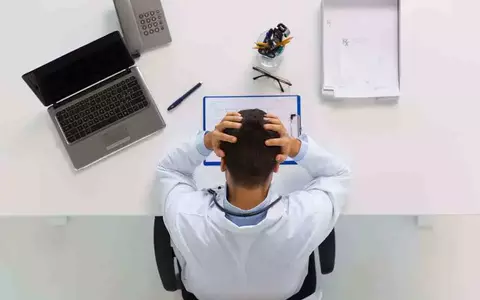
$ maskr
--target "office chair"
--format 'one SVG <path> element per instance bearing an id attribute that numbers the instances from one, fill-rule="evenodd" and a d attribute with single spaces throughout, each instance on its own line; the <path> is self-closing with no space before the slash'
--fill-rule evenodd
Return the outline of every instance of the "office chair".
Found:
<path id="1" fill-rule="evenodd" d="M 163 286 L 168 291 L 182 290 L 182 295 L 184 300 L 197 300 L 196 297 L 185 289 L 181 280 L 180 273 L 176 273 L 175 268 L 175 255 L 171 245 L 170 237 L 163 220 L 163 217 L 159 216 L 154 219 L 154 248 L 156 261 L 158 270 Z M 335 231 L 333 230 L 319 246 L 318 250 L 320 265 L 321 274 L 328 274 L 333 271 L 335 263 Z M 308 272 L 303 284 L 299 292 L 286 300 L 299 300 L 307 298 L 317 292 L 317 269 L 315 263 L 315 256 L 313 252 L 309 258 Z M 177 269 L 181 271 L 179 265 Z"/>

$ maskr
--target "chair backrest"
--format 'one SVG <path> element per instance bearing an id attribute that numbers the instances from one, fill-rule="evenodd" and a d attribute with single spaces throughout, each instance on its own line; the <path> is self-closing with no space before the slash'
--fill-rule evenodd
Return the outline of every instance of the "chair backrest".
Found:
<path id="1" fill-rule="evenodd" d="M 335 229 L 333 229 L 324 241 L 320 244 L 318 248 L 320 260 L 321 274 L 329 274 L 333 271 L 335 266 L 336 250 L 336 246 Z"/>
<path id="2" fill-rule="evenodd" d="M 174 291 L 183 288 L 179 274 L 175 273 L 174 259 L 175 255 L 171 246 L 171 239 L 163 221 L 163 217 L 155 217 L 154 224 L 154 249 L 157 266 L 161 280 L 166 291 Z M 334 268 L 335 262 L 336 247 L 335 242 L 335 231 L 333 230 L 321 244 L 320 244 L 318 248 L 320 260 L 320 268 L 322 274 L 328 274 L 332 272 Z M 304 298 L 312 293 L 311 291 L 315 292 L 317 279 L 316 281 L 314 253 L 311 254 L 309 261 L 309 271 L 300 292 L 288 299 L 292 300 Z"/>
<path id="3" fill-rule="evenodd" d="M 174 291 L 180 288 L 179 283 L 179 279 L 175 273 L 174 260 L 175 255 L 171 246 L 171 242 L 169 233 L 164 224 L 163 217 L 155 217 L 154 224 L 154 249 L 156 262 L 158 271 L 163 285 L 166 291 Z"/>

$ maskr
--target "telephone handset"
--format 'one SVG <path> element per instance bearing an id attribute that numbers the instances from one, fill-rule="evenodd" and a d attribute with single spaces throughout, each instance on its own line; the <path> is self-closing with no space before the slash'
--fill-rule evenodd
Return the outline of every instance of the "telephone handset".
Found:
<path id="1" fill-rule="evenodd" d="M 134 58 L 149 49 L 157 47 L 171 42 L 172 40 L 161 2 L 158 0 L 113 0 L 117 13 L 127 47 Z"/>

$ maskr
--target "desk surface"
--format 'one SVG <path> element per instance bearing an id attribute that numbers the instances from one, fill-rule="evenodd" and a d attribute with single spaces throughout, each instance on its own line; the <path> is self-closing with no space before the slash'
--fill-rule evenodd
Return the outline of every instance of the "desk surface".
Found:
<path id="1" fill-rule="evenodd" d="M 344 157 L 351 165 L 354 177 L 347 214 L 443 214 L 480 213 L 480 139 L 478 134 L 480 102 L 477 97 L 480 56 L 478 5 L 475 1 L 433 0 L 401 0 L 401 97 L 398 105 L 333 105 L 322 101 L 320 78 L 320 1 L 253 0 L 235 1 L 213 0 L 163 0 L 173 39 L 170 45 L 143 55 L 137 62 L 167 124 L 167 128 L 160 133 L 81 172 L 74 172 L 45 109 L 20 79 L 23 73 L 120 27 L 111 0 L 37 1 L 10 1 L 10 7 L 0 13 L 1 55 L 3 59 L 0 75 L 1 96 L 0 126 L 0 215 L 51 215 L 110 214 L 133 215 L 154 214 L 159 211 L 155 200 L 154 183 L 156 163 L 169 148 L 201 128 L 203 95 L 245 94 L 275 94 L 279 92 L 275 84 L 267 79 L 254 82 L 251 67 L 256 55 L 251 47 L 260 32 L 280 21 L 290 26 L 295 38 L 286 50 L 283 63 L 276 74 L 290 79 L 293 84 L 288 93 L 302 95 L 303 126 L 310 135 Z M 216 167 L 201 167 L 197 175 L 200 187 L 222 183 L 223 176 Z M 198 81 L 204 81 L 203 87 L 172 113 L 165 112 L 168 105 Z M 302 175 L 298 168 L 284 166 L 274 183 L 301 184 Z"/>

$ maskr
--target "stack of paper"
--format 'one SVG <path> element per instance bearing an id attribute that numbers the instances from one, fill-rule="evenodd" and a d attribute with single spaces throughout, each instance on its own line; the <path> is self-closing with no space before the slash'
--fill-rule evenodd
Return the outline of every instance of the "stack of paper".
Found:
<path id="1" fill-rule="evenodd" d="M 323 39 L 323 90 L 325 94 L 338 98 L 367 98 L 398 97 L 400 93 L 399 88 L 399 14 L 398 4 L 397 0 L 325 0 L 322 7 Z"/>

